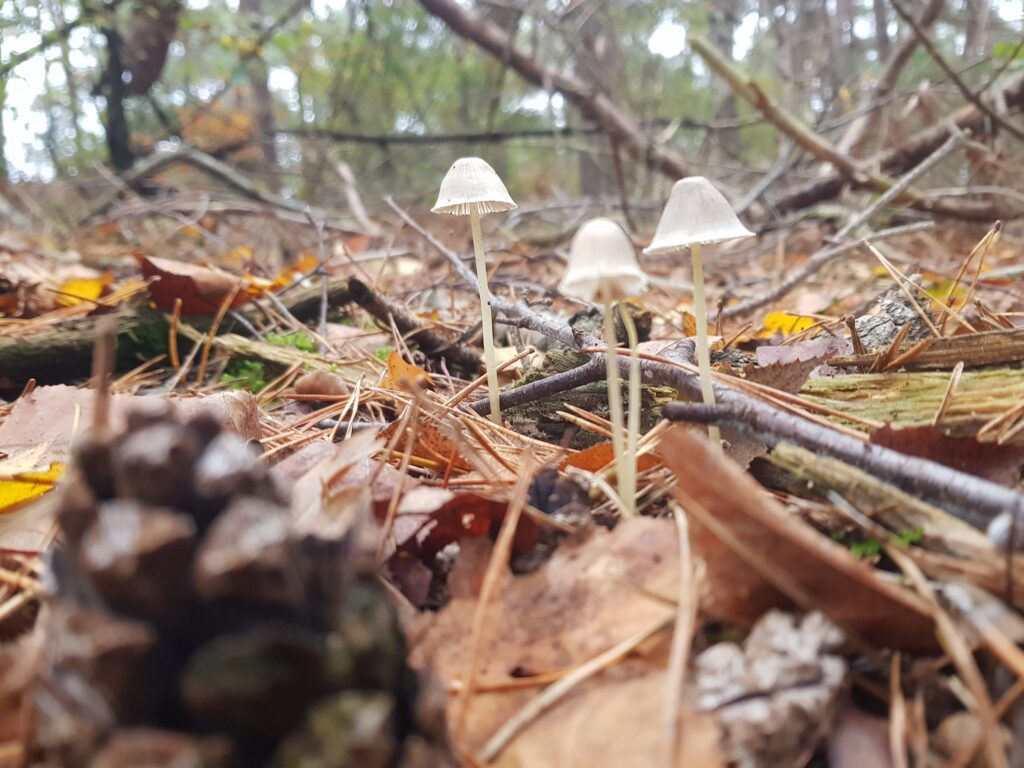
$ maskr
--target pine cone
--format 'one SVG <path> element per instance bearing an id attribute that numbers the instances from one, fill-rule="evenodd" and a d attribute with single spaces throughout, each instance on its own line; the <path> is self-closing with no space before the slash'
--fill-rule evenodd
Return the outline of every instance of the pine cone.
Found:
<path id="1" fill-rule="evenodd" d="M 366 537 L 310 523 L 308 514 L 298 524 L 287 507 L 287 495 L 273 481 L 255 448 L 205 414 L 182 423 L 166 405 L 134 413 L 123 436 L 88 435 L 81 442 L 58 509 L 62 546 L 51 553 L 48 572 L 53 596 L 40 615 L 45 639 L 44 661 L 32 685 L 32 765 L 67 768 L 248 767 L 438 766 L 453 765 L 414 673 L 407 667 L 405 646 L 392 603 L 372 570 L 373 557 L 358 551 Z"/>

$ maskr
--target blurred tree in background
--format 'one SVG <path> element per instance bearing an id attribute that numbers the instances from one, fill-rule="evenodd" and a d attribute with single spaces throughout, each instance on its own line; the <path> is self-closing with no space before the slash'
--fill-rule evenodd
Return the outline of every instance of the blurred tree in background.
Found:
<path id="1" fill-rule="evenodd" d="M 528 83 L 502 59 L 484 52 L 411 0 L 11 0 L 0 1 L 0 173 L 7 180 L 96 176 L 98 164 L 122 173 L 166 142 L 186 142 L 237 168 L 268 190 L 328 205 L 342 200 L 338 163 L 348 164 L 364 189 L 374 195 L 393 191 L 426 200 L 453 156 L 472 152 L 485 156 L 504 174 L 518 197 L 598 195 L 652 196 L 666 180 L 622 153 L 560 93 Z M 687 35 L 703 35 L 792 113 L 853 155 L 866 155 L 918 127 L 937 121 L 963 99 L 924 49 L 912 46 L 891 90 L 878 96 L 879 78 L 912 32 L 886 0 L 481 0 L 461 3 L 514 37 L 517 47 L 537 62 L 571 74 L 630 114 L 652 138 L 739 191 L 786 158 L 789 149 L 749 106 L 736 98 L 685 45 Z M 1017 72 L 1022 25 L 1022 3 L 999 0 L 903 0 L 908 10 L 921 19 L 943 55 L 972 89 L 981 90 L 998 76 Z"/>

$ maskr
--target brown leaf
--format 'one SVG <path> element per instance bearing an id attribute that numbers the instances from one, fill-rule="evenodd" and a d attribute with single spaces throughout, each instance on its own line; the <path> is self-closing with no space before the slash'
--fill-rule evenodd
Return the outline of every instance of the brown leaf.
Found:
<path id="1" fill-rule="evenodd" d="M 434 385 L 430 375 L 420 367 L 406 362 L 397 351 L 392 350 L 388 356 L 386 373 L 381 382 L 379 387 L 415 393 L 419 389 L 433 389 Z"/>
<path id="2" fill-rule="evenodd" d="M 1021 467 L 1024 463 L 1024 444 L 999 445 L 979 442 L 971 437 L 951 437 L 944 434 L 940 426 L 928 426 L 896 428 L 887 426 L 872 431 L 870 442 L 910 455 L 931 460 L 977 476 L 1012 486 L 1019 480 Z"/>
<path id="3" fill-rule="evenodd" d="M 199 315 L 214 314 L 242 281 L 240 278 L 215 268 L 160 258 L 139 256 L 142 275 L 147 279 L 153 278 L 150 288 L 150 295 L 158 308 L 165 311 L 173 310 L 176 298 L 182 300 L 181 313 L 187 315 Z M 239 291 L 232 303 L 233 308 L 239 306 L 250 300 L 250 296 L 243 291 Z"/>
<path id="4" fill-rule="evenodd" d="M 695 553 L 704 561 L 708 588 L 702 596 L 702 608 L 712 615 L 743 625 L 750 625 L 770 608 L 793 606 L 794 588 L 812 603 L 802 607 L 822 610 L 847 633 L 855 632 L 878 645 L 917 651 L 936 649 L 933 624 L 924 605 L 914 594 L 881 577 L 879 573 L 781 507 L 750 477 L 712 449 L 706 439 L 683 427 L 674 427 L 661 439 L 662 455 L 675 476 L 677 496 L 691 515 L 691 535 Z"/>
<path id="5" fill-rule="evenodd" d="M 674 594 L 678 584 L 678 554 L 674 528 L 669 520 L 638 518 L 625 521 L 613 531 L 594 530 L 588 538 L 566 541 L 544 567 L 528 575 L 508 579 L 489 609 L 487 627 L 480 647 L 477 692 L 470 703 L 465 729 L 456 735 L 456 742 L 466 749 L 476 750 L 514 713 L 535 695 L 535 690 L 516 688 L 494 691 L 493 686 L 512 683 L 525 676 L 569 669 L 590 659 L 670 616 L 672 609 L 644 594 Z M 411 632 L 413 666 L 432 669 L 449 685 L 462 678 L 465 672 L 471 622 L 476 605 L 476 599 L 458 594 L 438 615 L 423 614 Z M 651 716 L 640 723 L 631 719 L 621 730 L 645 727 L 662 734 L 662 719 Z M 462 563 L 458 563 L 451 579 L 462 584 L 473 582 L 457 575 Z M 657 696 L 659 709 L 664 698 Z"/>

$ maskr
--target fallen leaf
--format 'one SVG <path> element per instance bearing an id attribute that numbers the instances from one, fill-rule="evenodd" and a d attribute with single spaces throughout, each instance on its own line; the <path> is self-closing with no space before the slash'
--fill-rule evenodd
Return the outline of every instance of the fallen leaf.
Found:
<path id="1" fill-rule="evenodd" d="M 610 441 L 604 441 L 574 453 L 564 459 L 558 467 L 562 470 L 571 466 L 590 472 L 596 472 L 611 464 L 614 460 L 614 449 Z M 662 463 L 659 458 L 651 454 L 643 454 L 637 458 L 637 471 L 641 472 L 658 466 Z"/>
<path id="2" fill-rule="evenodd" d="M 817 322 L 814 318 L 782 311 L 775 311 L 767 314 L 764 319 L 762 330 L 757 334 L 757 338 L 769 338 L 777 334 L 788 336 L 796 334 L 808 329 Z"/>
<path id="3" fill-rule="evenodd" d="M 1018 444 L 1002 445 L 980 442 L 971 437 L 948 437 L 939 426 L 890 427 L 886 426 L 872 431 L 870 438 L 871 443 L 890 448 L 898 452 L 931 460 L 970 474 L 1008 485 L 1014 485 L 1019 481 L 1021 468 L 1024 463 L 1024 445 Z"/>
<path id="4" fill-rule="evenodd" d="M 613 532 L 595 528 L 588 536 L 566 540 L 544 567 L 528 575 L 508 578 L 488 609 L 488 620 L 479 655 L 478 688 L 469 707 L 464 730 L 455 734 L 456 745 L 474 752 L 514 713 L 537 694 L 535 690 L 509 687 L 498 691 L 493 689 L 535 674 L 571 669 L 671 616 L 672 610 L 649 594 L 674 595 L 678 586 L 678 551 L 673 523 L 665 519 L 637 518 L 624 521 Z M 465 673 L 471 623 L 476 606 L 475 596 L 456 595 L 438 615 L 423 614 L 410 626 L 411 662 L 415 668 L 432 670 L 448 686 L 460 680 Z M 648 718 L 642 722 L 629 721 L 631 727 L 647 727 L 661 735 L 662 719 Z M 451 580 L 458 581 L 462 561 L 457 561 Z M 641 759 L 636 764 L 651 764 Z"/>
<path id="5" fill-rule="evenodd" d="M 59 287 L 56 303 L 65 306 L 71 306 L 94 301 L 100 298 L 108 287 L 113 284 L 113 275 L 108 271 L 98 277 L 92 278 L 71 278 L 64 281 Z"/>
<path id="6" fill-rule="evenodd" d="M 434 385 L 430 375 L 423 369 L 413 364 L 407 363 L 397 351 L 391 350 L 387 359 L 387 369 L 379 386 L 383 388 L 415 393 L 419 389 L 433 389 Z"/>
<path id="7" fill-rule="evenodd" d="M 139 256 L 143 277 L 154 279 L 150 285 L 150 295 L 158 308 L 165 311 L 173 310 L 176 299 L 182 299 L 181 313 L 187 315 L 203 315 L 216 313 L 231 293 L 243 282 L 241 278 L 215 268 L 160 258 Z M 240 306 L 251 298 L 247 292 L 239 291 L 232 303 L 232 307 Z"/>
<path id="8" fill-rule="evenodd" d="M 664 434 L 660 444 L 665 462 L 675 476 L 677 497 L 691 515 L 691 538 L 695 553 L 705 562 L 707 588 L 702 596 L 702 608 L 711 615 L 741 625 L 750 625 L 771 608 L 791 608 L 793 595 L 782 592 L 782 583 L 798 590 L 813 604 L 802 607 L 821 610 L 844 631 L 858 633 L 876 645 L 923 652 L 936 650 L 935 629 L 922 600 L 853 556 L 847 549 L 825 537 L 769 497 L 765 490 L 731 461 L 713 451 L 706 439 L 679 425 Z"/>

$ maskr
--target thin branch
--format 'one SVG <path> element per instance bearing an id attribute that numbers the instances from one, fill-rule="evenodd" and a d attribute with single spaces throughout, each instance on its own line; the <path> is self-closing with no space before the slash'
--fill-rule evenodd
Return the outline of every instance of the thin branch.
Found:
<path id="1" fill-rule="evenodd" d="M 420 4 L 430 13 L 444 21 L 455 33 L 469 40 L 499 60 L 505 62 L 525 80 L 542 89 L 557 91 L 581 111 L 584 116 L 598 125 L 636 159 L 674 179 L 692 174 L 690 166 L 683 158 L 645 134 L 640 123 L 605 94 L 594 90 L 592 86 L 570 73 L 539 63 L 516 45 L 505 31 L 464 8 L 455 0 L 420 0 Z"/>
<path id="2" fill-rule="evenodd" d="M 988 116 L 993 122 L 1020 140 L 1024 141 L 1024 130 L 1012 124 L 983 101 L 963 80 L 959 75 L 948 63 L 936 48 L 928 34 L 907 10 L 899 0 L 890 0 L 893 7 L 901 18 L 910 25 L 916 37 L 935 62 L 952 81 L 961 92 L 965 99 L 977 109 Z"/>

